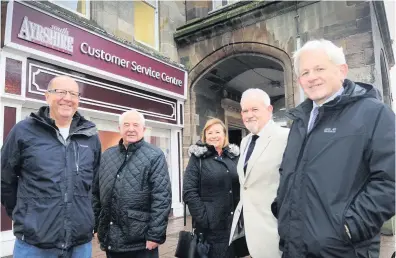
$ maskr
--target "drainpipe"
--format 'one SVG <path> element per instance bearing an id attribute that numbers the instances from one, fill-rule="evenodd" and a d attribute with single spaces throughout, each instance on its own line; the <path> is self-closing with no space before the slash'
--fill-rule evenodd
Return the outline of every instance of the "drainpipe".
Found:
<path id="1" fill-rule="evenodd" d="M 296 30 L 296 47 L 295 51 L 296 51 L 301 48 L 301 41 L 299 21 L 298 6 L 298 1 L 296 1 L 296 6 L 295 4 L 296 9 L 295 10 L 296 14 L 295 18 Z M 302 103 L 305 99 L 304 91 L 300 85 L 298 85 L 299 91 L 299 102 L 298 104 Z M 294 68 L 293 71 L 294 73 Z"/>
<path id="2" fill-rule="evenodd" d="M 187 24 L 187 20 L 188 22 L 187 17 L 187 0 L 183 1 L 185 2 L 185 24 Z"/>

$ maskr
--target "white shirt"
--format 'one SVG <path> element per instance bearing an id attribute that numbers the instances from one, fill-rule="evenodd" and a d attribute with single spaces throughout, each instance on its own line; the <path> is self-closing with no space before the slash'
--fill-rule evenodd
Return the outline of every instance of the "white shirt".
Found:
<path id="1" fill-rule="evenodd" d="M 243 158 L 244 162 L 246 159 L 247 151 L 249 147 L 250 143 L 252 139 L 253 133 L 249 138 L 245 149 L 244 151 Z M 267 122 L 267 123 L 260 131 L 257 135 L 259 136 L 259 138 L 263 135 L 265 128 L 269 125 L 267 124 L 274 123 L 274 121 L 272 119 Z"/>
<path id="2" fill-rule="evenodd" d="M 59 128 L 59 131 L 60 133 L 66 142 L 66 140 L 69 134 L 70 127 L 66 127 L 68 128 Z"/>

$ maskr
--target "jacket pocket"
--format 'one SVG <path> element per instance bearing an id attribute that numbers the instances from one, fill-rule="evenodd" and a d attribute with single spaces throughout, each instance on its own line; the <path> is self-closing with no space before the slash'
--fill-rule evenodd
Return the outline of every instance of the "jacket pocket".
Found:
<path id="1" fill-rule="evenodd" d="M 358 192 L 353 199 L 349 201 L 343 213 L 342 222 L 342 231 L 344 239 L 348 241 L 351 244 L 355 245 L 359 243 L 367 240 L 371 238 L 373 236 L 368 236 L 368 234 L 365 229 L 364 222 L 359 215 L 356 214 L 351 208 L 353 202 L 355 201 L 356 197 L 360 192 Z"/>
<path id="2" fill-rule="evenodd" d="M 349 208 L 344 212 L 343 227 L 344 236 L 349 242 L 354 243 L 359 243 L 367 240 L 371 238 L 370 237 L 366 232 L 364 224 L 364 221 Z"/>
<path id="3" fill-rule="evenodd" d="M 74 142 L 73 145 L 74 158 L 75 160 L 74 169 L 76 173 L 75 186 L 75 195 L 84 196 L 88 196 L 91 190 L 92 186 L 93 176 L 93 172 L 94 154 L 91 148 L 87 145 L 79 144 L 78 142 Z"/>
<path id="4" fill-rule="evenodd" d="M 57 241 L 59 236 L 63 233 L 63 225 L 64 219 L 63 208 L 58 204 L 60 203 L 59 199 L 55 198 L 55 200 L 49 199 L 38 199 L 30 201 L 28 204 L 26 215 L 24 218 L 24 235 L 26 239 L 29 239 L 32 244 L 38 243 L 43 244 L 53 244 Z"/>
<path id="5" fill-rule="evenodd" d="M 148 221 L 150 218 L 150 214 L 147 212 L 138 211 L 134 210 L 128 210 L 128 218 L 136 219 L 136 220 L 144 222 L 144 221 Z"/>
<path id="6" fill-rule="evenodd" d="M 127 229 L 128 234 L 126 237 L 128 241 L 129 242 L 133 242 L 144 241 L 145 239 L 145 233 L 147 232 L 148 228 L 148 223 L 150 219 L 150 214 L 151 213 L 134 210 L 128 210 L 128 214 L 127 222 L 126 227 L 127 225 L 128 231 Z"/>
<path id="7" fill-rule="evenodd" d="M 227 207 L 227 204 L 223 203 L 221 197 L 219 200 L 215 200 L 211 199 L 203 201 L 206 210 L 207 216 L 209 229 L 212 230 L 221 230 L 226 229 L 228 217 L 230 214 Z"/>

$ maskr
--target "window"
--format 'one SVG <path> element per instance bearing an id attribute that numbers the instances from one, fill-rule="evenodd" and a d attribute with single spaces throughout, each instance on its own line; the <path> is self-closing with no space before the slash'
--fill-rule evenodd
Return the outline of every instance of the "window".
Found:
<path id="1" fill-rule="evenodd" d="M 212 0 L 212 11 L 219 9 L 225 6 L 230 5 L 234 3 L 241 1 L 239 0 Z"/>
<path id="2" fill-rule="evenodd" d="M 147 1 L 149 0 L 139 1 L 133 1 L 134 29 L 134 37 L 137 41 L 153 48 L 158 49 L 158 10 L 157 6 L 158 2 L 157 0 Z"/>
<path id="3" fill-rule="evenodd" d="M 171 130 L 167 129 L 158 128 L 154 128 L 146 125 L 146 129 L 144 137 L 145 141 L 146 141 L 156 146 L 162 150 L 165 156 L 167 162 L 170 178 L 172 174 L 171 155 Z"/>
<path id="4" fill-rule="evenodd" d="M 90 5 L 89 0 L 66 1 L 64 0 L 52 0 L 51 2 L 64 8 L 74 12 L 89 19 L 90 9 Z"/>
<path id="5" fill-rule="evenodd" d="M 212 0 L 212 10 L 215 10 L 220 8 L 226 5 L 227 5 L 228 1 L 229 0 Z"/>

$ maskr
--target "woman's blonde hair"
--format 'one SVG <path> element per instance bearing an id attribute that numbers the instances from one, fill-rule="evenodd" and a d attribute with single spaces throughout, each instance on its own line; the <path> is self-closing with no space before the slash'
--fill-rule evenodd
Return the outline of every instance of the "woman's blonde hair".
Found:
<path id="1" fill-rule="evenodd" d="M 225 125 L 221 120 L 216 118 L 212 118 L 207 121 L 202 131 L 201 136 L 201 141 L 204 143 L 206 143 L 206 136 L 205 134 L 207 129 L 212 126 L 218 124 L 219 124 L 222 126 L 225 137 L 224 142 L 222 147 L 229 145 L 228 131 Z"/>

